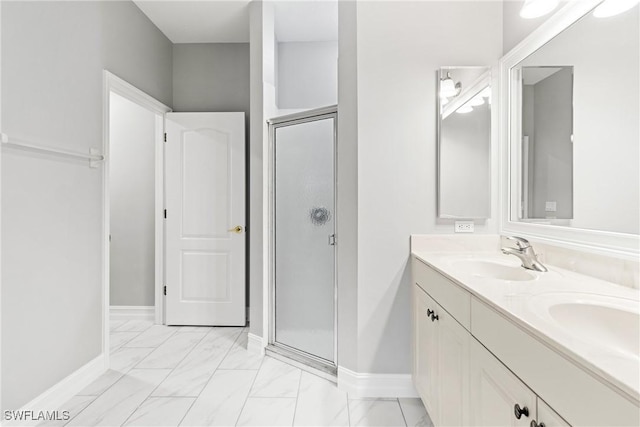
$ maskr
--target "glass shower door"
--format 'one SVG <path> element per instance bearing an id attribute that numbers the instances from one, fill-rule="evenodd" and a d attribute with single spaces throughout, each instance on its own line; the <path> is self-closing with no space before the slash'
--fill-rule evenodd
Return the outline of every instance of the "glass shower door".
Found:
<path id="1" fill-rule="evenodd" d="M 274 213 L 275 219 L 275 257 L 274 298 L 275 328 L 274 344 L 288 347 L 334 363 L 335 289 L 335 233 L 334 174 L 335 115 L 313 121 L 284 123 L 274 129 L 275 199 Z"/>

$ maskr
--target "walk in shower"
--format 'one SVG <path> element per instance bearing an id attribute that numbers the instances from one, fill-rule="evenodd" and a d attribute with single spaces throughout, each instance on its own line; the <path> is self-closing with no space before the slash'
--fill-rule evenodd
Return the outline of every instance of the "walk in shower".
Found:
<path id="1" fill-rule="evenodd" d="M 335 160 L 337 108 L 331 107 L 269 120 L 271 181 L 270 290 L 269 351 L 331 374 L 335 374 L 336 358 L 336 291 L 335 268 L 336 243 Z"/>

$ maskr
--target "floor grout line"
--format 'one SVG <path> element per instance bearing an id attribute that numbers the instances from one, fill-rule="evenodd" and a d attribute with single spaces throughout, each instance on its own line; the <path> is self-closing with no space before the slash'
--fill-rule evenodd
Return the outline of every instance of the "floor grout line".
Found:
<path id="1" fill-rule="evenodd" d="M 400 403 L 399 399 L 398 397 L 397 401 L 400 408 L 400 411 L 404 421 L 405 425 L 406 426 L 408 427 L 408 423 L 401 404 Z"/>
<path id="2" fill-rule="evenodd" d="M 302 378 L 303 371 L 301 369 L 300 375 L 296 397 L 296 402 L 294 408 L 294 415 L 292 421 L 292 426 L 295 425 L 295 420 L 297 412 L 298 405 L 300 393 L 300 389 Z"/>
<path id="3" fill-rule="evenodd" d="M 249 398 L 252 389 L 263 365 L 264 361 L 266 357 L 263 357 L 260 363 L 260 367 L 258 369 L 246 396 L 243 404 L 234 424 L 234 426 L 237 426 L 239 420 L 246 406 L 247 401 Z"/>

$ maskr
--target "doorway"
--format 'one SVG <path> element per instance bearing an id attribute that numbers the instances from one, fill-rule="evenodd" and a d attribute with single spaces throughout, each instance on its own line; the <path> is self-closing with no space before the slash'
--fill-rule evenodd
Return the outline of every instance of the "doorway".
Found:
<path id="1" fill-rule="evenodd" d="M 270 120 L 271 170 L 271 264 L 269 350 L 329 374 L 335 374 L 336 360 L 336 237 L 335 164 L 337 108 L 331 107 Z"/>

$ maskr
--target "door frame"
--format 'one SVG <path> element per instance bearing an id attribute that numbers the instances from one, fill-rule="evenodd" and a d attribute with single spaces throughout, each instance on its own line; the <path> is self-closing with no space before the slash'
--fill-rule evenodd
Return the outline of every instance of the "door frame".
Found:
<path id="1" fill-rule="evenodd" d="M 103 250 L 102 273 L 103 307 L 102 305 L 103 323 L 102 349 L 106 368 L 110 367 L 109 356 L 110 342 L 109 338 L 110 306 L 110 245 L 109 241 L 110 229 L 110 182 L 109 178 L 110 162 L 110 94 L 115 93 L 145 109 L 155 114 L 155 206 L 154 210 L 155 228 L 155 286 L 154 319 L 156 324 L 164 324 L 164 297 L 163 293 L 164 279 L 164 132 L 164 115 L 172 109 L 114 74 L 105 69 L 103 73 L 103 145 L 102 149 L 104 154 L 103 173 L 103 221 L 102 246 Z"/>
<path id="2" fill-rule="evenodd" d="M 296 113 L 267 120 L 268 130 L 268 150 L 266 188 L 267 192 L 266 215 L 267 222 L 263 236 L 265 242 L 264 247 L 265 253 L 263 259 L 267 276 L 263 283 L 263 348 L 275 343 L 275 143 L 275 129 L 285 124 L 297 124 L 311 122 L 329 118 L 334 118 L 334 136 L 333 147 L 334 169 L 333 178 L 334 194 L 334 229 L 336 236 L 334 250 L 334 345 L 333 365 L 338 366 L 338 327 L 337 282 L 339 239 L 337 235 L 338 223 L 338 216 L 335 212 L 339 209 L 337 196 L 338 192 L 337 183 L 337 149 L 338 137 L 337 133 L 338 125 L 337 105 L 325 107 Z M 309 360 L 315 360 L 312 354 Z M 308 355 L 300 350 L 300 354 Z"/>

